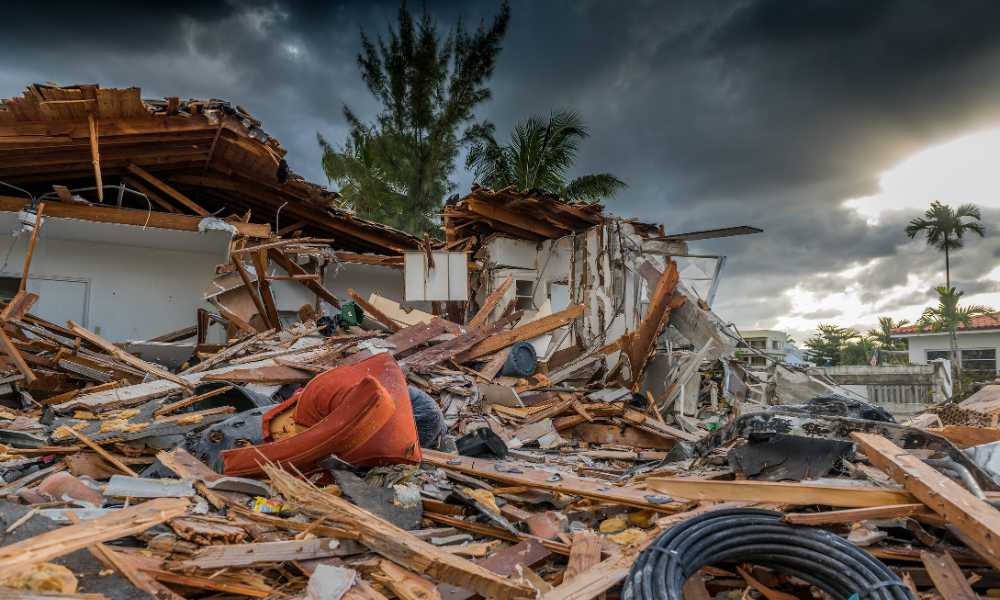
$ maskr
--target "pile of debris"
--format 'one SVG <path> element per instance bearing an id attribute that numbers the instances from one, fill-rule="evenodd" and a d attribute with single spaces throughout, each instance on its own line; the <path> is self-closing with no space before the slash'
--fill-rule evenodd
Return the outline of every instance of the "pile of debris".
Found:
<path id="1" fill-rule="evenodd" d="M 494 297 L 462 325 L 439 316 L 407 313 L 425 320 L 406 326 L 358 296 L 333 319 L 309 320 L 249 334 L 172 372 L 135 356 L 73 322 L 63 327 L 30 315 L 33 295 L 22 291 L 3 310 L 5 348 L 17 366 L 75 382 L 78 388 L 39 400 L 22 390 L 19 406 L 0 412 L 5 545 L 0 548 L 2 585 L 71 597 L 137 597 L 138 589 L 155 597 L 246 596 L 252 597 L 363 598 L 593 598 L 624 583 L 628 597 L 655 597 L 647 577 L 668 577 L 655 585 L 682 586 L 686 598 L 751 589 L 768 598 L 808 593 L 808 588 L 909 598 L 935 587 L 946 599 L 997 586 L 1000 487 L 975 452 L 965 453 L 949 441 L 955 425 L 938 432 L 896 424 L 883 410 L 832 395 L 801 406 L 776 406 L 735 417 L 714 431 L 683 429 L 660 414 L 658 404 L 628 388 L 575 377 L 562 364 L 524 377 L 538 366 L 523 343 L 571 322 L 580 310 L 519 324 L 516 311 L 493 321 Z M 679 545 L 674 564 L 655 549 L 698 527 L 716 528 L 714 551 Z M 856 581 L 826 581 L 863 560 L 891 565 Z M 654 339 L 669 322 L 671 300 L 648 306 Z M 659 295 L 669 298 L 676 279 L 668 269 Z M 266 314 L 265 288 L 247 284 Z M 785 557 L 776 549 L 794 539 L 803 546 Z M 618 346 L 643 347 L 632 333 Z"/>
<path id="2" fill-rule="evenodd" d="M 668 235 L 661 226 L 613 217 L 597 205 L 574 204 L 531 191 L 475 189 L 444 207 L 445 242 L 421 239 L 355 217 L 337 206 L 337 196 L 294 177 L 282 160 L 283 150 L 244 109 L 221 101 L 139 100 L 138 89 L 35 86 L 0 112 L 0 177 L 28 198 L 0 197 L 0 215 L 27 235 L 21 276 L 0 308 L 0 596 L 7 598 L 270 598 L 337 599 L 623 598 L 971 598 L 1000 588 L 1000 459 L 995 385 L 959 405 L 938 406 L 902 425 L 881 408 L 825 390 L 807 403 L 774 405 L 733 355 L 740 337 L 710 310 L 723 260 L 706 279 L 691 275 L 686 241 L 759 232 L 748 226 Z M 122 294 L 105 282 L 120 319 L 56 318 L 68 309 L 33 276 L 32 260 L 51 267 L 116 234 L 125 246 L 170 251 L 200 240 L 212 273 L 204 293 L 136 302 L 130 296 L 172 272 L 166 260 L 116 266 L 147 277 Z M 144 326 L 180 305 L 186 327 L 127 343 L 109 332 L 130 319 Z M 117 204 L 103 201 L 105 186 L 117 190 Z M 283 213 L 297 220 L 272 232 Z"/>

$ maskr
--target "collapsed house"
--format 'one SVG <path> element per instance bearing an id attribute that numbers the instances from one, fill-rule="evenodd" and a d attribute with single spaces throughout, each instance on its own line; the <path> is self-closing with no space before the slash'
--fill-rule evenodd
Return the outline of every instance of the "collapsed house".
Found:
<path id="1" fill-rule="evenodd" d="M 418 248 L 418 239 L 390 227 L 357 218 L 337 206 L 337 195 L 292 174 L 284 161 L 285 150 L 247 112 L 224 101 L 141 100 L 139 88 L 62 87 L 33 85 L 22 96 L 5 101 L 0 115 L 0 228 L 15 234 L 42 202 L 48 219 L 28 280 L 28 290 L 39 294 L 38 315 L 60 323 L 71 319 L 117 341 L 145 339 L 190 325 L 198 308 L 211 309 L 202 296 L 218 265 L 227 261 L 233 238 L 258 241 L 299 232 L 302 239 L 330 239 L 340 258 L 314 255 L 312 274 L 320 274 L 320 263 L 339 262 L 321 275 L 334 291 L 352 287 L 365 294 L 377 285 L 390 295 L 398 290 L 387 286 L 399 278 L 377 259 Z M 0 291 L 9 299 L 28 245 L 11 240 L 0 275 Z M 294 281 L 276 281 L 273 286 L 279 312 L 293 314 L 301 306 Z M 276 267 L 269 259 L 262 266 L 272 274 Z"/>
<path id="2" fill-rule="evenodd" d="M 14 233 L 1 283 L 0 364 L 0 596 L 15 598 L 299 598 L 313 600 L 416 598 L 590 599 L 617 593 L 624 598 L 794 597 L 965 598 L 1000 586 L 1000 524 L 992 504 L 1000 490 L 996 391 L 988 388 L 959 407 L 939 405 L 901 425 L 883 409 L 820 389 L 814 398 L 771 406 L 765 382 L 756 382 L 733 355 L 740 338 L 710 309 L 724 260 L 689 255 L 687 241 L 758 232 L 749 226 L 670 235 L 660 226 L 612 216 L 598 205 L 571 203 L 537 192 L 477 188 L 443 208 L 444 242 L 433 243 L 357 217 L 339 207 L 337 195 L 295 177 L 283 160 L 284 150 L 245 109 L 220 101 L 142 100 L 137 89 L 35 86 L 0 107 L 1 225 Z"/>

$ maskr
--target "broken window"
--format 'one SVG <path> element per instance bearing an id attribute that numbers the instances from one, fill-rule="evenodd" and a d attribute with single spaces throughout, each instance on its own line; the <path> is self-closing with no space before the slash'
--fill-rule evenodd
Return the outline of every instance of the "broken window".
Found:
<path id="1" fill-rule="evenodd" d="M 522 279 L 516 279 L 514 282 L 515 286 L 514 288 L 515 294 L 514 301 L 516 310 L 535 310 L 533 300 L 534 284 L 534 280 Z"/>

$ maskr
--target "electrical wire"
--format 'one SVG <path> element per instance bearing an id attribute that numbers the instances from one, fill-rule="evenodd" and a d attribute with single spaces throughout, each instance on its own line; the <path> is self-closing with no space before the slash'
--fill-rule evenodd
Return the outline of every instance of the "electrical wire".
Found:
<path id="1" fill-rule="evenodd" d="M 622 595 L 623 600 L 683 600 L 683 587 L 686 580 L 705 566 L 729 563 L 749 563 L 770 568 L 780 573 L 798 578 L 839 599 L 846 600 L 857 594 L 858 600 L 916 600 L 914 594 L 885 564 L 843 538 L 825 530 L 782 523 L 782 513 L 757 509 L 724 509 L 710 512 L 675 526 L 658 537 L 640 555 L 633 565 L 625 582 Z"/>

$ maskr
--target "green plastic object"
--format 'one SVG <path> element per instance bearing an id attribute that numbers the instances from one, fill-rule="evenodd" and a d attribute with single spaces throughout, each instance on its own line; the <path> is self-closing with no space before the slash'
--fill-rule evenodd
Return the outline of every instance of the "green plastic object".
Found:
<path id="1" fill-rule="evenodd" d="M 352 301 L 347 301 L 341 305 L 339 314 L 336 319 L 339 326 L 343 327 L 352 326 L 357 326 L 361 324 L 364 318 L 364 311 L 359 305 Z"/>

